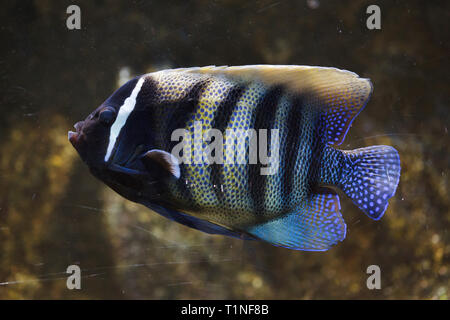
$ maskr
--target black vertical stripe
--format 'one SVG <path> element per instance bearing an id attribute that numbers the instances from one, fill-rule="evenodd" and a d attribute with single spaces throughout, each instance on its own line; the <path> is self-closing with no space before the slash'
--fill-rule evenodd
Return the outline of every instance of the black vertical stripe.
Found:
<path id="1" fill-rule="evenodd" d="M 141 88 L 136 98 L 136 104 L 134 110 L 135 111 L 144 111 L 149 109 L 150 108 L 154 108 L 155 96 L 157 93 L 157 82 L 151 77 L 147 76 L 142 84 Z"/>
<path id="2" fill-rule="evenodd" d="M 214 118 L 211 124 L 211 127 L 217 129 L 224 135 L 224 132 L 230 122 L 231 116 L 233 112 L 236 107 L 237 103 L 245 91 L 246 87 L 245 85 L 236 85 L 230 88 L 225 98 L 220 103 L 218 107 Z M 221 190 L 221 185 L 224 183 L 223 178 L 223 174 L 224 164 L 213 164 L 210 166 L 211 184 L 217 186 L 213 189 L 219 201 L 223 201 L 223 194 Z"/>
<path id="3" fill-rule="evenodd" d="M 228 92 L 226 96 L 223 100 L 219 105 L 217 109 L 216 114 L 211 124 L 212 128 L 219 129 L 223 134 L 229 123 L 231 116 L 233 112 L 236 107 L 237 103 L 245 91 L 246 86 L 242 85 L 236 85 L 231 87 Z"/>
<path id="4" fill-rule="evenodd" d="M 174 130 L 185 128 L 187 123 L 195 113 L 198 107 L 200 98 L 205 89 L 212 80 L 206 79 L 201 79 L 193 85 L 185 96 L 176 102 L 169 102 L 160 104 L 158 109 L 159 117 L 153 120 L 159 123 L 158 124 L 161 134 L 159 144 L 165 151 L 170 152 L 179 141 L 171 141 L 171 136 Z M 185 179 L 177 179 L 176 184 L 178 189 L 181 193 L 183 198 L 191 204 L 195 206 L 195 202 L 192 194 L 191 187 L 186 183 Z M 186 177 L 186 171 L 185 166 L 181 164 L 180 169 L 181 177 Z"/>
<path id="5" fill-rule="evenodd" d="M 199 105 L 199 101 L 204 90 L 212 80 L 208 80 L 202 79 L 193 85 L 185 97 L 176 102 L 175 105 L 172 103 L 165 103 L 160 106 L 162 118 L 155 121 L 160 121 L 165 128 L 162 132 L 164 132 L 164 138 L 166 141 L 165 145 L 169 145 L 169 151 L 178 143 L 177 141 L 171 142 L 171 136 L 174 130 L 185 128 L 188 122 L 196 112 Z"/>
<path id="6" fill-rule="evenodd" d="M 271 136 L 271 132 L 275 119 L 278 105 L 283 93 L 283 88 L 280 86 L 276 86 L 268 89 L 255 108 L 255 113 L 256 113 L 253 127 L 258 135 L 259 138 L 259 129 L 267 129 L 267 148 L 270 152 Z M 267 180 L 267 176 L 261 174 L 262 163 L 258 160 L 257 164 L 249 164 L 248 181 L 249 189 L 253 204 L 254 213 L 259 216 L 262 216 L 265 211 L 265 191 Z M 259 160 L 259 139 L 258 140 L 258 158 Z"/>
<path id="7" fill-rule="evenodd" d="M 304 106 L 304 97 L 299 95 L 293 98 L 291 102 L 291 107 L 288 114 L 286 142 L 284 146 L 285 150 L 284 168 L 282 180 L 282 184 L 284 187 L 284 195 L 288 198 L 293 189 L 293 182 L 295 173 L 294 169 L 298 154 L 301 136 L 302 124 L 302 114 Z"/>
<path id="8" fill-rule="evenodd" d="M 308 174 L 307 178 L 309 190 L 313 191 L 317 190 L 318 186 L 320 172 L 320 168 L 322 164 L 323 156 L 327 143 L 323 135 L 325 131 L 325 127 L 323 118 L 319 113 L 314 120 L 313 135 L 313 142 L 311 146 L 311 160 L 309 164 L 308 170 Z"/>

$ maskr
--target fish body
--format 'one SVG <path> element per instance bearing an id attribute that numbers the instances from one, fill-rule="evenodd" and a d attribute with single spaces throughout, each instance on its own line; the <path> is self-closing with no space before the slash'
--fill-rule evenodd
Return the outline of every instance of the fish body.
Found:
<path id="1" fill-rule="evenodd" d="M 236 67 L 208 67 L 165 70 L 136 77 L 117 90 L 85 120 L 76 124 L 76 132 L 69 132 L 69 139 L 93 174 L 127 199 L 143 204 L 170 219 L 204 232 L 248 239 L 260 239 L 276 245 L 300 250 L 323 251 L 345 238 L 346 225 L 340 212 L 339 198 L 334 189 L 340 189 L 363 211 L 374 220 L 380 219 L 397 187 L 400 174 L 400 161 L 397 151 L 389 146 L 375 146 L 348 151 L 335 149 L 343 141 L 352 122 L 366 104 L 372 92 L 372 83 L 351 72 L 332 68 L 297 66 L 252 65 Z"/>

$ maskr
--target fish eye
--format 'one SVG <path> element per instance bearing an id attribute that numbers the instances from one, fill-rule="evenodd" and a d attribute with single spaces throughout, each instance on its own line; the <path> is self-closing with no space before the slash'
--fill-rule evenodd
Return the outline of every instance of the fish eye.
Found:
<path id="1" fill-rule="evenodd" d="M 114 109 L 110 107 L 106 107 L 106 108 L 102 110 L 99 114 L 99 120 L 104 124 L 108 125 L 112 123 L 115 117 L 116 112 L 115 111 Z"/>

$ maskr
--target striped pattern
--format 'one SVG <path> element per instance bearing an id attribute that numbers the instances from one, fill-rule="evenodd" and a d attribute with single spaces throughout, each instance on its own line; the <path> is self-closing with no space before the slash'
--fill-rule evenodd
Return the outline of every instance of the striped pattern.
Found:
<path id="1" fill-rule="evenodd" d="M 328 145 L 341 143 L 351 123 L 366 103 L 372 89 L 370 81 L 359 78 L 356 74 L 331 68 L 292 66 L 244 66 L 240 67 L 214 67 L 168 70 L 146 75 L 156 85 L 152 97 L 146 100 L 155 120 L 152 124 L 152 147 L 169 152 L 177 142 L 169 141 L 173 130 L 184 128 L 204 151 L 209 143 L 202 142 L 202 135 L 209 129 L 217 129 L 223 134 L 224 142 L 231 138 L 230 131 L 254 129 L 259 136 L 259 129 L 268 129 L 267 145 L 271 143 L 270 129 L 279 129 L 280 144 L 279 155 L 280 167 L 274 175 L 261 175 L 261 163 L 249 164 L 249 137 L 233 151 L 230 144 L 224 144 L 224 164 L 208 164 L 194 148 L 192 162 L 180 164 L 180 179 L 169 182 L 169 193 L 164 200 L 182 212 L 237 231 L 241 230 L 277 245 L 304 250 L 325 250 L 345 237 L 345 225 L 339 211 L 339 198 L 332 190 L 318 187 L 322 184 L 340 185 L 343 175 L 349 177 L 343 187 L 347 193 L 357 194 L 356 201 L 367 206 L 367 213 L 378 219 L 381 211 L 362 196 L 359 187 L 352 179 L 362 177 L 372 173 L 371 169 L 359 168 L 357 173 L 353 172 L 354 166 L 348 164 L 348 158 L 363 157 L 363 153 L 345 153 L 333 149 Z M 116 134 L 126 121 L 126 112 L 132 112 L 139 89 L 135 90 L 125 102 L 118 124 L 113 128 Z M 379 181 L 377 186 L 388 190 L 383 193 L 385 199 L 392 196 L 398 181 L 398 174 L 390 185 Z M 394 157 L 381 154 L 378 159 L 388 159 L 388 165 L 399 172 Z M 195 126 L 201 124 L 201 136 L 195 136 Z M 242 158 L 233 158 L 241 151 L 245 151 Z M 373 169 L 378 173 L 382 165 Z"/>
<path id="2" fill-rule="evenodd" d="M 206 88 L 213 82 L 208 77 L 202 76 L 187 75 L 161 71 L 147 76 L 152 82 L 158 84 L 153 96 L 147 100 L 152 101 L 152 111 L 154 119 L 158 119 L 158 121 L 153 121 L 149 124 L 152 128 L 154 136 L 153 141 L 154 147 L 165 151 L 170 152 L 177 142 L 171 140 L 171 135 L 174 130 L 187 127 L 187 122 L 191 120 L 197 109 L 200 99 L 204 94 Z M 189 174 L 186 166 L 180 165 L 180 171 L 181 179 L 171 182 L 170 189 L 175 199 L 182 200 L 186 208 L 200 209 L 199 204 L 196 200 L 194 194 L 196 194 L 196 184 L 189 179 Z"/>
<path id="3" fill-rule="evenodd" d="M 243 159 L 236 158 L 234 163 L 227 164 L 230 147 L 225 143 L 224 148 L 224 165 L 195 163 L 181 165 L 181 178 L 172 189 L 176 199 L 190 203 L 190 206 L 198 208 L 196 215 L 228 225 L 244 225 L 273 218 L 278 214 L 289 211 L 305 198 L 307 190 L 307 171 L 310 166 L 312 151 L 308 148 L 312 142 L 314 129 L 309 122 L 314 114 L 314 109 L 305 106 L 305 98 L 299 95 L 293 96 L 284 90 L 282 86 L 267 87 L 261 83 L 242 83 L 196 75 L 185 77 L 175 73 L 168 72 L 158 75 L 160 89 L 156 100 L 160 109 L 159 114 L 168 113 L 163 137 L 167 141 L 172 131 L 178 128 L 186 128 L 194 138 L 194 122 L 201 121 L 203 130 L 215 128 L 223 133 L 224 143 L 227 138 L 227 130 L 244 129 L 255 129 L 257 134 L 259 129 L 268 129 L 268 148 L 271 140 L 270 129 L 278 129 L 280 138 L 280 167 L 275 175 L 261 175 L 261 164 L 249 164 L 248 152 L 249 142 L 240 146 L 241 150 L 247 150 Z M 175 97 L 169 88 L 180 88 L 189 87 L 182 94 Z M 171 151 L 165 144 L 164 150 Z M 304 174 L 295 174 L 296 170 Z"/>
<path id="4" fill-rule="evenodd" d="M 230 94 L 236 94 L 234 84 L 230 82 L 207 81 L 205 86 L 201 90 L 198 98 L 195 102 L 195 107 L 189 112 L 185 112 L 184 118 L 188 120 L 183 124 L 179 121 L 180 128 L 184 128 L 189 131 L 191 135 L 194 139 L 194 143 L 201 143 L 201 137 L 194 137 L 195 123 L 200 123 L 203 130 L 202 135 L 207 130 L 213 128 L 211 123 L 220 107 L 230 109 L 234 100 L 229 100 L 224 104 L 220 104 L 221 101 L 226 101 Z M 204 164 L 203 159 L 195 158 L 197 150 L 193 149 L 193 156 L 191 164 L 185 164 L 184 167 L 186 182 L 190 187 L 192 199 L 197 206 L 206 208 L 219 206 L 220 204 L 216 194 L 219 187 L 211 183 L 211 167 Z M 205 149 L 206 143 L 199 144 Z"/>
<path id="5" fill-rule="evenodd" d="M 375 146 L 347 151 L 333 149 L 343 141 L 353 121 L 366 104 L 372 92 L 372 83 L 351 72 L 334 68 L 303 66 L 250 65 L 231 67 L 202 67 L 166 70 L 137 77 L 129 81 L 115 92 L 84 121 L 76 125 L 77 133 L 69 132 L 69 138 L 81 157 L 90 167 L 92 173 L 125 197 L 145 205 L 172 220 L 205 232 L 245 238 L 254 237 L 279 246 L 302 250 L 325 250 L 345 238 L 346 228 L 340 212 L 339 196 L 329 187 L 338 187 L 364 212 L 371 218 L 377 220 L 385 213 L 389 199 L 394 196 L 400 179 L 400 159 L 396 150 L 388 146 Z M 211 146 L 205 131 L 210 129 L 215 129 L 214 136 L 225 140 L 222 152 L 225 163 L 213 164 L 207 162 Z M 188 138 L 193 155 L 190 161 L 173 168 L 171 152 L 176 150 L 190 153 L 176 141 L 172 141 L 172 134 L 178 129 L 178 139 Z M 111 125 L 98 116 L 106 107 L 116 117 Z M 265 176 L 273 165 L 262 163 L 264 154 L 269 159 L 277 161 L 275 174 Z M 272 129 L 276 129 L 280 144 L 272 148 Z M 267 146 L 258 145 L 263 138 Z M 215 141 L 214 145 L 222 145 L 224 141 Z M 260 136 L 265 129 L 268 137 Z M 78 134 L 83 133 L 83 139 L 78 139 Z"/>
<path id="6" fill-rule="evenodd" d="M 223 186 L 223 190 L 225 203 L 231 210 L 249 212 L 253 212 L 253 203 L 249 189 L 249 165 L 240 163 L 248 163 L 248 152 L 246 152 L 244 158 L 238 158 L 242 155 L 241 150 L 248 150 L 249 146 L 249 138 L 246 139 L 245 145 L 238 145 L 234 153 L 234 157 L 230 157 L 233 147 L 228 142 L 232 137 L 227 132 L 235 132 L 240 129 L 246 130 L 254 127 L 256 111 L 256 107 L 261 99 L 265 91 L 265 87 L 259 83 L 252 83 L 247 87 L 234 107 L 229 121 L 225 129 L 224 140 L 226 142 L 224 146 L 224 160 L 222 176 L 224 181 Z M 241 192 L 236 192 L 238 190 Z"/>
<path id="7" fill-rule="evenodd" d="M 218 102 L 218 111 L 215 116 L 211 124 L 211 128 L 214 128 L 218 130 L 223 134 L 228 125 L 230 121 L 231 116 L 235 107 L 242 96 L 245 90 L 245 85 L 236 85 L 231 87 L 226 96 L 222 101 Z M 210 168 L 211 183 L 214 187 L 215 185 L 214 190 L 218 199 L 219 199 L 220 203 L 224 203 L 226 199 L 224 192 L 224 187 L 225 182 L 224 175 L 224 166 L 221 164 L 212 164 L 208 167 Z"/>

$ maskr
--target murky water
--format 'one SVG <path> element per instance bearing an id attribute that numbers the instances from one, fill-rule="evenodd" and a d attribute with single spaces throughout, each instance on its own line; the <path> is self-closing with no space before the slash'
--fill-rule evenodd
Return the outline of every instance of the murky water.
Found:
<path id="1" fill-rule="evenodd" d="M 233 1 L 124 2 L 120 5 L 89 1 L 77 2 L 81 10 L 81 30 L 68 30 L 66 25 L 68 1 L 13 1 L 3 4 L 1 13 L 0 100 L 0 298 L 141 298 L 145 299 L 174 298 L 294 299 L 305 298 L 421 298 L 448 299 L 450 280 L 450 216 L 448 190 L 449 144 L 448 3 L 427 1 L 376 1 L 381 10 L 381 30 L 369 30 L 366 26 L 368 1 Z M 345 197 L 341 197 L 342 212 L 348 227 L 347 239 L 326 253 L 303 252 L 274 247 L 268 244 L 208 235 L 171 222 L 141 206 L 125 200 L 93 177 L 67 140 L 67 131 L 100 104 L 128 77 L 164 68 L 209 65 L 238 65 L 259 63 L 331 66 L 350 70 L 373 80 L 374 91 L 370 102 L 354 123 L 342 147 L 348 149 L 378 144 L 392 145 L 400 152 L 402 168 L 400 185 L 384 217 L 378 222 L 370 220 Z M 69 290 L 66 285 L 68 265 L 81 266 L 81 290 Z M 379 265 L 381 272 L 381 290 L 369 290 L 366 285 L 368 265 Z"/>

